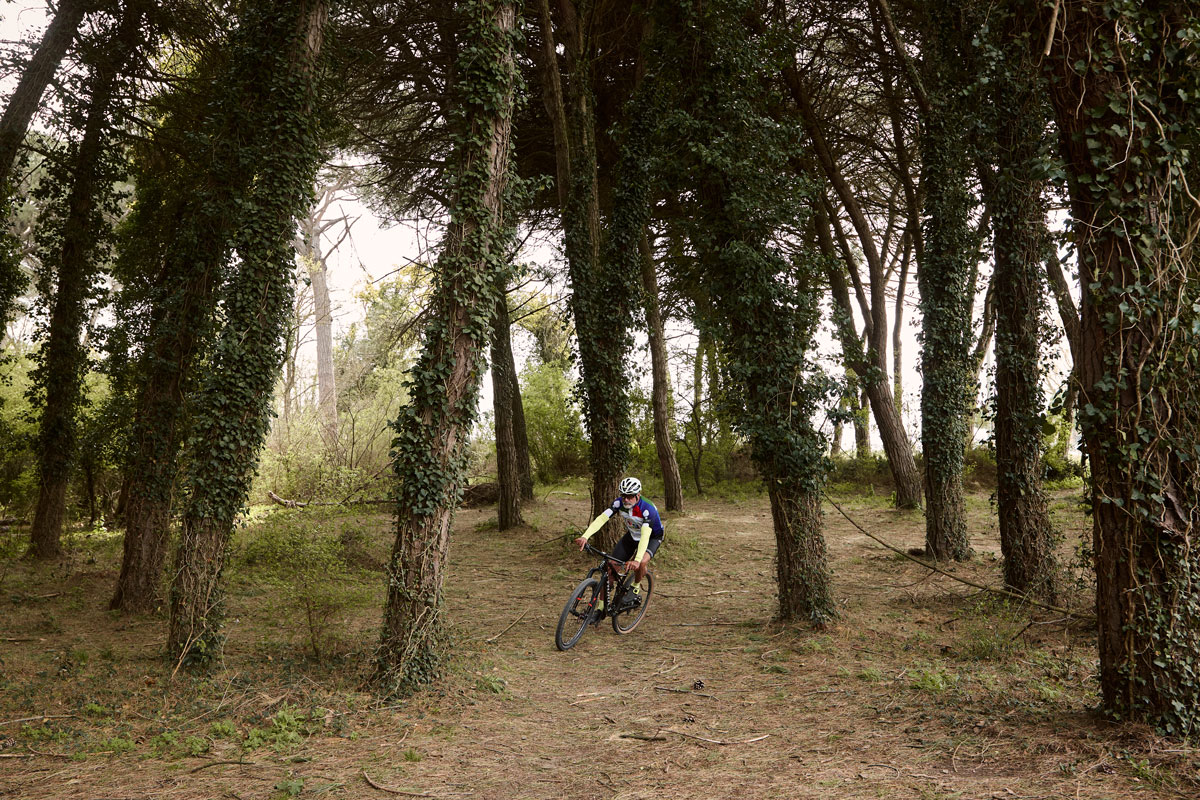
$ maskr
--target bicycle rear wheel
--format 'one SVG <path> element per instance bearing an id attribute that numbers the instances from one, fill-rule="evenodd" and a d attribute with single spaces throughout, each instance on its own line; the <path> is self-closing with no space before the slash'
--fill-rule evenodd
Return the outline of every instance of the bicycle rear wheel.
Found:
<path id="1" fill-rule="evenodd" d="M 618 634 L 625 634 L 630 632 L 640 623 L 646 612 L 651 597 L 653 583 L 651 575 L 648 571 L 640 584 L 641 590 L 638 601 L 630 601 L 632 584 L 625 590 L 625 595 L 615 609 L 612 618 L 613 629 Z"/>
<path id="2" fill-rule="evenodd" d="M 600 591 L 600 581 L 590 577 L 580 583 L 567 602 L 560 617 L 555 634 L 555 645 L 561 652 L 567 650 L 577 643 L 594 617 L 596 604 Z"/>

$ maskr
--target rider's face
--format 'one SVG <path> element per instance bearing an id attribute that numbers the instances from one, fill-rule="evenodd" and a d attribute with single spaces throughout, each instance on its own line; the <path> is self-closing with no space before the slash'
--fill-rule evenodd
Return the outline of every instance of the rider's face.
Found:
<path id="1" fill-rule="evenodd" d="M 635 493 L 633 494 L 622 494 L 621 499 L 623 507 L 627 510 L 632 508 L 637 503 L 640 498 L 640 494 Z"/>

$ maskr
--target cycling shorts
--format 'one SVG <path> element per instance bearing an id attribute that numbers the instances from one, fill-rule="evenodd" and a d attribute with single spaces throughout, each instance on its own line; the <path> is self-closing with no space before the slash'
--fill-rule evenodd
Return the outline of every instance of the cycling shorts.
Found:
<path id="1" fill-rule="evenodd" d="M 633 558 L 636 554 L 638 546 L 638 542 L 634 540 L 631 534 L 626 533 L 619 541 L 612 551 L 613 556 L 622 561 L 627 561 Z M 654 537 L 652 535 L 647 545 L 647 554 L 653 557 L 663 541 L 663 536 Z"/>

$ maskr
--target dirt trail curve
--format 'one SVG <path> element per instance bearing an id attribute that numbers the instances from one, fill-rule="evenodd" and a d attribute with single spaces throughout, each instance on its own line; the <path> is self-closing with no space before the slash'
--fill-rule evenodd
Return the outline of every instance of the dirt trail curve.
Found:
<path id="1" fill-rule="evenodd" d="M 248 756 L 256 764 L 215 763 L 195 774 L 159 762 L 63 764 L 21 764 L 22 787 L 0 778 L 0 797 L 201 797 L 268 798 L 288 795 L 287 778 L 303 781 L 300 797 L 620 798 L 822 798 L 1103 798 L 1195 796 L 1147 760 L 1142 773 L 1115 754 L 1129 735 L 1084 713 L 1092 683 L 1088 637 L 1049 616 L 981 610 L 967 588 L 891 556 L 832 513 L 826 519 L 842 619 L 826 633 L 773 624 L 773 536 L 766 500 L 691 503 L 688 514 L 667 518 L 667 536 L 648 615 L 635 632 L 619 638 L 605 621 L 566 654 L 554 649 L 553 631 L 564 600 L 591 563 L 560 544 L 537 545 L 585 515 L 584 502 L 551 499 L 527 514 L 539 528 L 501 534 L 487 528 L 490 510 L 458 513 L 447 596 L 461 655 L 445 686 L 396 708 L 362 715 L 353 738 L 317 734 L 308 738 L 295 761 Z M 862 502 L 852 509 L 861 522 L 906 548 L 922 543 L 921 517 Z M 986 513 L 975 509 L 975 548 L 984 556 L 965 573 L 994 583 L 998 565 L 986 555 L 998 547 Z"/>

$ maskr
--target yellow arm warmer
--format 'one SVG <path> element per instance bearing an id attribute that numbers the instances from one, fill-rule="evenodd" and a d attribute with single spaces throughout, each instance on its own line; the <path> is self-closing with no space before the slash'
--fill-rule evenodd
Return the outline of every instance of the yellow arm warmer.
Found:
<path id="1" fill-rule="evenodd" d="M 588 539 L 597 532 L 611 517 L 613 513 L 611 509 L 605 509 L 605 511 L 594 520 L 582 534 L 583 538 Z"/>
<path id="2" fill-rule="evenodd" d="M 641 528 L 637 551 L 633 560 L 640 563 L 647 550 L 651 534 L 651 529 L 648 524 L 644 524 Z"/>

